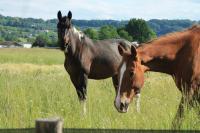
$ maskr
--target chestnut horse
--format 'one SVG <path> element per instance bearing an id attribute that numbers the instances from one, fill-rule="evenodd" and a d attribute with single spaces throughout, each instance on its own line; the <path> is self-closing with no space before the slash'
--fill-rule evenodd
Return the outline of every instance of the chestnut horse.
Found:
<path id="1" fill-rule="evenodd" d="M 144 83 L 144 72 L 148 71 L 152 71 L 165 73 L 171 75 L 175 81 L 177 88 L 182 92 L 182 98 L 175 118 L 172 124 L 176 127 L 180 125 L 184 115 L 184 103 L 188 107 L 193 107 L 197 106 L 200 101 L 199 86 L 200 88 L 200 26 L 196 25 L 184 31 L 168 34 L 152 41 L 144 44 L 140 46 L 136 49 L 135 47 L 131 46 L 131 51 L 126 51 L 123 46 L 119 45 L 118 49 L 123 58 L 119 71 L 119 88 L 118 93 L 115 100 L 115 105 L 116 109 L 120 112 L 127 112 L 129 104 L 132 100 L 134 96 L 139 96 L 140 89 L 141 89 Z"/>
<path id="2" fill-rule="evenodd" d="M 62 17 L 60 10 L 57 15 L 58 19 L 57 29 L 58 31 L 58 37 L 61 50 L 63 50 L 65 55 L 65 59 L 64 66 L 69 75 L 71 80 L 73 84 L 76 89 L 77 94 L 80 101 L 86 101 L 86 96 L 87 82 L 88 78 L 93 79 L 103 79 L 107 78 L 112 77 L 114 87 L 117 91 L 118 81 L 118 68 L 122 59 L 118 51 L 118 45 L 120 44 L 130 50 L 131 42 L 126 41 L 121 39 L 105 40 L 93 42 L 92 40 L 79 31 L 72 25 L 71 21 L 72 15 L 71 11 L 69 11 L 67 16 Z"/>

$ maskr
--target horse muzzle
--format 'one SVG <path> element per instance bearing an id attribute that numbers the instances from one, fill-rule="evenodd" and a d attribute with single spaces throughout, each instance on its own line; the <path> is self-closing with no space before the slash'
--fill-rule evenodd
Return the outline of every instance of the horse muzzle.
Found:
<path id="1" fill-rule="evenodd" d="M 119 113 L 127 113 L 129 108 L 129 102 L 128 101 L 120 102 L 119 103 L 115 101 L 114 103 L 115 107 Z"/>
<path id="2" fill-rule="evenodd" d="M 128 111 L 129 103 L 127 102 L 122 103 L 121 101 L 120 106 L 120 112 L 122 113 L 126 113 Z"/>

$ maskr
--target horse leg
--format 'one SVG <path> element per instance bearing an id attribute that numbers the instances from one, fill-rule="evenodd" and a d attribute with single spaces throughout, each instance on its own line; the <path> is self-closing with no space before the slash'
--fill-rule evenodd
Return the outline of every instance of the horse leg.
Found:
<path id="1" fill-rule="evenodd" d="M 75 86 L 78 97 L 81 104 L 82 106 L 83 104 L 83 111 L 85 115 L 86 111 L 86 106 L 87 90 L 87 84 L 88 76 L 86 74 L 82 73 L 81 74 L 74 76 L 70 76 L 71 80 L 74 85 Z"/>
<path id="2" fill-rule="evenodd" d="M 86 100 L 87 90 L 86 91 L 87 87 L 87 83 L 88 77 L 86 74 L 81 73 L 81 74 L 73 76 L 70 76 L 71 80 L 74 85 L 74 86 L 76 89 L 77 94 L 80 101 L 84 101 Z"/>
<path id="3" fill-rule="evenodd" d="M 199 85 L 194 95 L 194 99 L 193 97 L 194 101 L 194 103 L 193 103 L 195 108 L 198 110 L 196 110 L 198 114 L 198 116 L 200 116 L 200 87 Z M 199 118 L 200 118 L 200 117 L 199 117 Z"/>
<path id="4" fill-rule="evenodd" d="M 112 77 L 113 87 L 114 85 L 116 95 L 117 95 L 118 85 L 118 75 L 116 75 Z"/>
<path id="5" fill-rule="evenodd" d="M 194 93 L 192 87 L 190 90 L 182 93 L 182 98 L 180 103 L 179 106 L 178 110 L 174 119 L 172 123 L 172 128 L 175 129 L 173 128 L 177 128 L 179 129 L 183 121 L 184 117 L 184 110 L 185 112 L 184 107 L 186 107 L 188 109 L 192 109 L 190 108 L 194 107 Z"/>
<path id="6" fill-rule="evenodd" d="M 175 117 L 172 123 L 172 129 L 180 128 L 181 125 L 184 117 L 184 100 L 185 102 L 184 96 L 182 96 L 178 109 Z"/>
<path id="7" fill-rule="evenodd" d="M 136 94 L 136 110 L 139 114 L 140 110 L 140 93 Z"/>
<path id="8" fill-rule="evenodd" d="M 198 96 L 198 98 L 197 98 L 197 106 L 196 106 L 197 107 L 197 111 L 198 111 L 198 116 L 200 116 L 200 96 Z M 199 117 L 200 118 L 200 117 Z"/>
<path id="9" fill-rule="evenodd" d="M 200 103 L 200 76 L 198 76 L 195 78 L 194 79 L 191 85 L 191 90 L 190 90 L 192 93 L 193 98 L 190 104 L 194 109 L 195 107 L 195 111 L 198 111 L 198 115 L 200 115 L 200 105 L 199 107 Z"/>
<path id="10" fill-rule="evenodd" d="M 200 116 L 200 97 L 198 93 L 194 95 L 193 100 L 191 104 L 191 106 L 195 109 L 195 113 L 196 112 L 198 116 Z M 200 117 L 199 117 L 199 118 L 200 118 Z"/>

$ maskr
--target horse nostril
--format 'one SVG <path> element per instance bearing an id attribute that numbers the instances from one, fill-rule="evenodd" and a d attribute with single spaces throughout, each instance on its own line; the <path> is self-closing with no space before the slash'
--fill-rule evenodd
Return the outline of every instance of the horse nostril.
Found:
<path id="1" fill-rule="evenodd" d="M 127 102 L 126 101 L 124 106 L 127 111 L 129 104 L 128 102 Z"/>
<path id="2" fill-rule="evenodd" d="M 120 106 L 120 110 L 125 110 L 123 109 L 127 110 L 129 105 L 129 103 L 127 102 L 122 103 L 121 101 Z"/>
<path id="3" fill-rule="evenodd" d="M 120 105 L 120 110 L 124 110 L 123 109 L 125 106 L 125 104 L 121 102 Z"/>

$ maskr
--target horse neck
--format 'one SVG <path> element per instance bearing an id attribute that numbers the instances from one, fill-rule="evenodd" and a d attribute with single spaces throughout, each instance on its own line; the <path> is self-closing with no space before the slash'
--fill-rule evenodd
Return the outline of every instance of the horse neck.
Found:
<path id="1" fill-rule="evenodd" d="M 83 54 L 83 50 L 85 48 L 83 47 L 88 48 L 92 49 L 93 47 L 93 41 L 82 33 L 83 32 L 79 31 L 74 27 L 72 27 L 70 34 L 71 45 L 72 49 L 72 56 L 79 57 Z"/>
<path id="2" fill-rule="evenodd" d="M 80 53 L 81 50 L 83 46 L 83 40 L 84 34 L 79 31 L 74 27 L 72 27 L 70 33 L 70 39 L 71 43 L 70 41 L 72 49 L 72 54 L 74 55 L 78 55 L 76 54 Z"/>
<path id="3" fill-rule="evenodd" d="M 165 36 L 160 38 L 149 43 L 143 45 L 137 49 L 140 59 L 141 57 L 142 64 L 146 66 L 147 67 L 147 71 L 152 71 L 165 73 L 169 74 L 173 74 L 174 72 L 173 73 L 174 66 L 173 66 L 177 57 L 176 56 L 177 54 L 181 49 L 184 45 L 184 38 L 188 38 L 184 36 L 186 35 L 180 34 L 180 36 L 173 36 L 175 37 Z"/>

